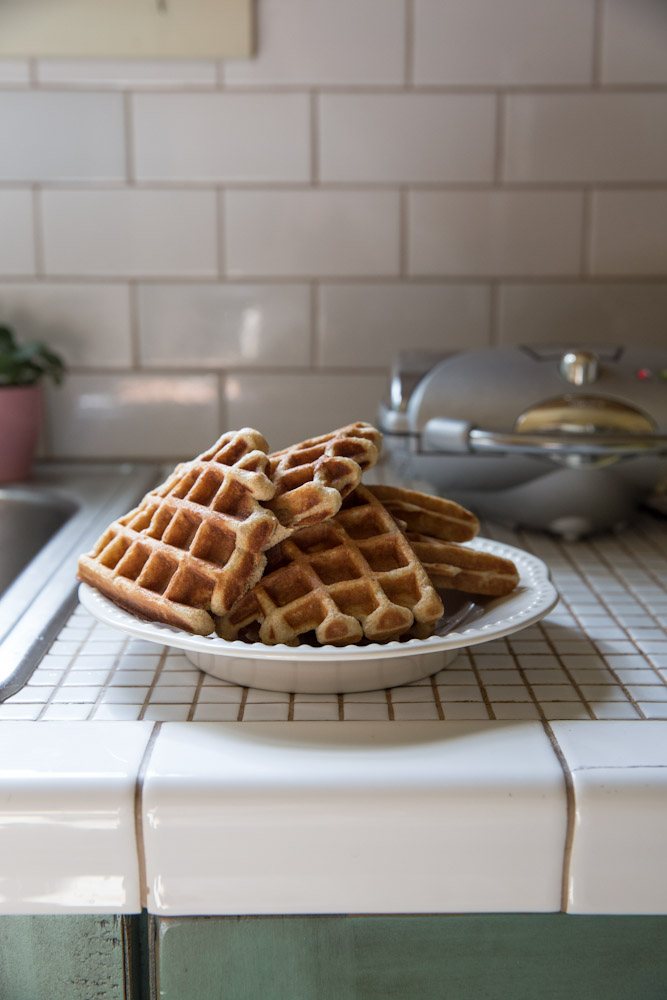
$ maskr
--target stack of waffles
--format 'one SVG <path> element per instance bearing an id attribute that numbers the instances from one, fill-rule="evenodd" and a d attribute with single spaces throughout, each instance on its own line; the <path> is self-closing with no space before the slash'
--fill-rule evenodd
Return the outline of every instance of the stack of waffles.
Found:
<path id="1" fill-rule="evenodd" d="M 335 645 L 429 635 L 444 612 L 437 588 L 454 588 L 478 594 L 502 595 L 515 587 L 519 577 L 512 563 L 463 546 L 480 528 L 475 516 L 452 502 L 410 490 L 361 484 L 362 474 L 378 460 L 382 435 L 369 424 L 358 422 L 271 454 L 264 436 L 250 427 L 223 435 L 214 446 L 191 461 L 178 465 L 164 483 L 149 493 L 135 509 L 111 524 L 90 553 L 79 557 L 78 576 L 135 616 L 206 636 L 216 631 L 222 638 L 294 645 L 304 641 Z"/>

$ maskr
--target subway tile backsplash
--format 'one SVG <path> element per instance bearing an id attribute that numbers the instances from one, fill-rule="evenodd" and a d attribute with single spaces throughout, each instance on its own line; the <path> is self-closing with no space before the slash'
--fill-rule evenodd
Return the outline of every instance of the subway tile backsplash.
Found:
<path id="1" fill-rule="evenodd" d="M 203 448 L 222 430 L 255 424 L 276 448 L 352 419 L 374 419 L 394 355 L 403 348 L 451 351 L 525 342 L 628 342 L 664 347 L 667 317 L 667 7 L 655 0 L 257 0 L 256 53 L 248 60 L 0 60 L 0 322 L 12 323 L 21 339 L 44 338 L 65 355 L 71 370 L 62 389 L 49 388 L 43 453 L 51 458 L 183 458 Z"/>

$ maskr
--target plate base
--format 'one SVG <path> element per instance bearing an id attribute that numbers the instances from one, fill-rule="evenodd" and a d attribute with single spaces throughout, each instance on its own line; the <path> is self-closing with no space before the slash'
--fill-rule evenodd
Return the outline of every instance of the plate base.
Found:
<path id="1" fill-rule="evenodd" d="M 452 663 L 460 649 L 451 649 L 399 657 L 346 659 L 319 662 L 315 674 L 312 663 L 305 664 L 297 659 L 277 662 L 259 657 L 251 659 L 185 650 L 186 657 L 201 670 L 219 679 L 242 686 L 271 691 L 305 694 L 338 694 L 378 690 L 408 684 L 432 675 Z"/>

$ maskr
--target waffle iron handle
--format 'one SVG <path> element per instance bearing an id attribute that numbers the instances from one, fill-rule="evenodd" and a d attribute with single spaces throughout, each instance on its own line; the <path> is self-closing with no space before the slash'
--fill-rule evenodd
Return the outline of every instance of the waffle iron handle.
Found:
<path id="1" fill-rule="evenodd" d="M 506 454 L 525 455 L 549 458 L 584 457 L 610 458 L 628 457 L 646 454 L 667 454 L 667 434 L 637 434 L 606 432 L 566 432 L 526 433 L 489 431 L 476 428 L 467 422 L 440 418 L 433 418 L 426 423 L 422 433 L 422 451 L 500 455 Z"/>

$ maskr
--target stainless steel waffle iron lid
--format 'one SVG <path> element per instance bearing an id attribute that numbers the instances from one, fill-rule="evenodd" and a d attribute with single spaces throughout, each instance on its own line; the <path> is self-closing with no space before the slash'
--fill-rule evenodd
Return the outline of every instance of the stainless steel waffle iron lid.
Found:
<path id="1" fill-rule="evenodd" d="M 391 449 L 393 437 L 403 439 L 400 446 L 421 454 L 470 454 L 533 456 L 567 465 L 600 465 L 631 457 L 667 455 L 667 352 L 619 346 L 582 348 L 525 346 L 454 354 L 450 356 L 416 353 L 398 355 L 393 368 L 389 397 L 380 407 L 379 422 Z"/>

